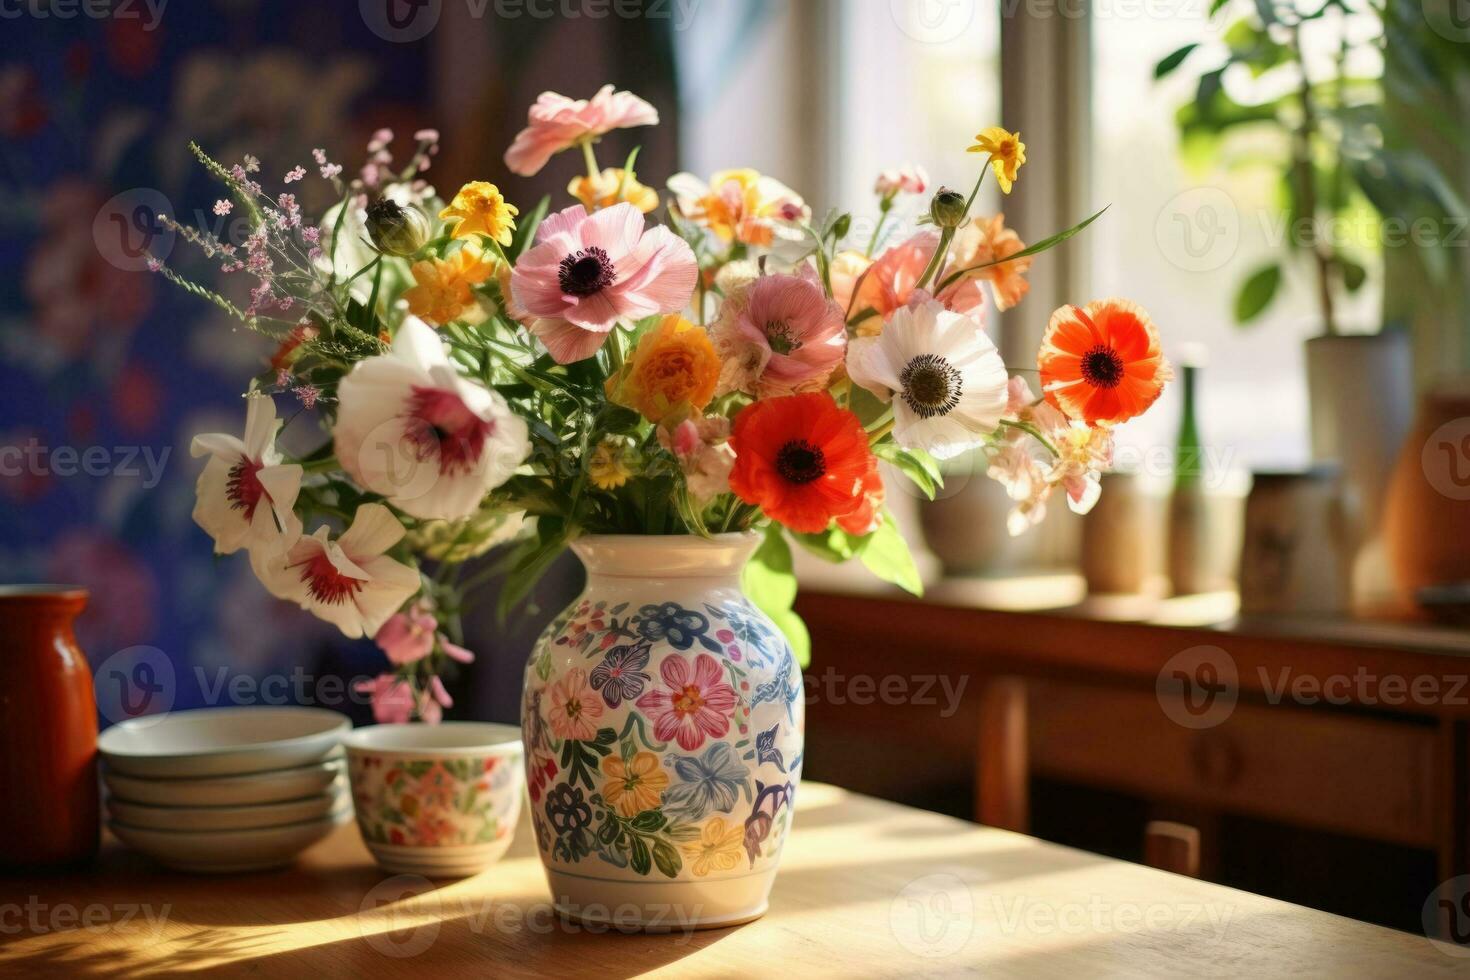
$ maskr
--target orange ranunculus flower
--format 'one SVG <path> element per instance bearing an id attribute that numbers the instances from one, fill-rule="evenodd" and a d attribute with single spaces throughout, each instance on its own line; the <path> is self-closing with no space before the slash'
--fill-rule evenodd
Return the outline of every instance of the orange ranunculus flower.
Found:
<path id="1" fill-rule="evenodd" d="M 621 168 L 605 168 L 596 176 L 583 175 L 573 178 L 568 185 L 568 193 L 583 203 L 589 212 L 609 207 L 623 201 L 632 204 L 645 214 L 655 210 L 660 203 L 657 191 L 638 182 L 633 174 Z"/>
<path id="2" fill-rule="evenodd" d="M 656 423 L 676 412 L 691 409 L 701 411 L 713 398 L 721 371 L 721 361 L 706 331 L 675 313 L 663 318 L 657 326 L 642 337 L 622 369 L 607 379 L 606 392 L 609 400 L 636 410 L 648 420 Z"/>
<path id="3" fill-rule="evenodd" d="M 483 282 L 495 273 L 497 262 L 485 256 L 478 246 L 467 242 L 447 258 L 429 258 L 414 263 L 410 269 L 416 284 L 403 293 L 412 313 L 434 325 L 441 325 L 460 318 L 476 301 L 471 287 Z"/>
<path id="4" fill-rule="evenodd" d="M 1023 250 L 1026 246 L 1015 231 L 1005 227 L 1003 214 L 998 214 L 988 220 L 978 219 L 960 229 L 955 235 L 949 268 L 959 270 L 990 262 L 997 262 Z M 1002 312 L 1017 305 L 1029 290 L 1029 283 L 1025 277 L 1034 259 L 1028 256 L 994 265 L 968 274 L 968 278 L 990 281 L 996 309 Z"/>
<path id="5" fill-rule="evenodd" d="M 729 480 L 731 489 L 744 502 L 759 505 L 766 515 L 796 532 L 813 533 L 824 531 L 833 520 L 850 533 L 862 534 L 872 530 L 883 492 L 876 459 L 869 446 L 868 437 L 856 415 L 839 407 L 827 392 L 811 392 L 753 402 L 738 414 L 729 442 L 737 455 Z"/>
<path id="6" fill-rule="evenodd" d="M 1157 330 L 1145 311 L 1131 301 L 1112 299 L 1092 302 L 1083 307 L 1065 306 L 1054 312 L 1046 329 L 1038 357 L 1041 385 L 1046 399 L 1065 414 L 1093 425 L 1115 425 L 1143 413 L 1159 396 L 1171 372 L 1162 354 Z"/>

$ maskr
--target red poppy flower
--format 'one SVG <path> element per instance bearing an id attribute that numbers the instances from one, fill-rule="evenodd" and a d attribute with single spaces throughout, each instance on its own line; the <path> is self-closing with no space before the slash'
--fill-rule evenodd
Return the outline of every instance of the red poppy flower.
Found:
<path id="1" fill-rule="evenodd" d="M 1048 401 L 1067 415 L 1091 424 L 1115 425 L 1142 413 L 1158 398 L 1170 372 L 1161 350 L 1157 331 L 1145 310 L 1126 300 L 1110 299 L 1091 303 L 1084 307 L 1064 306 L 1054 313 L 1044 334 L 1038 359 L 1042 389 Z"/>
<path id="2" fill-rule="evenodd" d="M 876 461 L 861 423 L 852 412 L 839 408 L 827 392 L 812 392 L 758 401 L 745 408 L 735 419 L 730 442 L 737 456 L 730 477 L 731 490 L 743 501 L 761 506 L 766 515 L 796 532 L 815 533 L 825 530 L 835 518 L 844 529 L 860 534 L 872 529 L 882 492 Z"/>

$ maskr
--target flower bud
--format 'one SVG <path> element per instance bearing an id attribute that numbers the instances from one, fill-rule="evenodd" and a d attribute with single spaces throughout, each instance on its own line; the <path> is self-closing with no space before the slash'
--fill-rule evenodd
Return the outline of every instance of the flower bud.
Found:
<path id="1" fill-rule="evenodd" d="M 957 228 L 963 223 L 967 215 L 966 200 L 961 193 L 942 187 L 931 200 L 930 217 L 934 224 L 941 228 Z"/>
<path id="2" fill-rule="evenodd" d="M 431 232 L 429 218 L 417 207 L 401 205 L 384 197 L 367 208 L 366 228 L 373 245 L 382 252 L 398 256 L 410 256 L 419 251 L 428 239 Z"/>

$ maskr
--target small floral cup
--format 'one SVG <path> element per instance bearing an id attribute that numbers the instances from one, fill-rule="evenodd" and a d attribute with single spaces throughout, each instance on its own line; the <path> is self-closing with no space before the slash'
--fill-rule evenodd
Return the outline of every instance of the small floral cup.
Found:
<path id="1" fill-rule="evenodd" d="M 514 726 L 472 722 L 447 722 L 437 725 L 405 724 L 374 725 L 356 729 L 344 737 L 356 818 L 366 846 L 384 870 L 435 877 L 456 877 L 478 873 L 499 859 L 509 847 L 519 812 L 524 783 L 520 729 Z"/>

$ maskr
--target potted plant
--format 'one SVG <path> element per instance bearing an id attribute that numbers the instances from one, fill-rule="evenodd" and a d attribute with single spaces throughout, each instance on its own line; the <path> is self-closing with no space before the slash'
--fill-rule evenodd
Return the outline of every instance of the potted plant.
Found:
<path id="1" fill-rule="evenodd" d="M 1411 342 L 1406 331 L 1392 327 L 1370 332 L 1345 329 L 1344 300 L 1361 289 L 1386 252 L 1405 244 L 1418 245 L 1414 218 L 1455 208 L 1453 194 L 1409 133 L 1424 122 L 1419 113 L 1387 111 L 1385 78 L 1377 69 L 1386 51 L 1407 58 L 1421 41 L 1403 28 L 1404 14 L 1364 0 L 1260 0 L 1237 18 L 1226 0 L 1215 0 L 1211 13 L 1225 13 L 1229 21 L 1216 40 L 1187 44 L 1156 64 L 1156 79 L 1186 68 L 1199 72 L 1195 97 L 1177 113 L 1185 143 L 1203 141 L 1217 151 L 1230 139 L 1236 160 L 1248 166 L 1269 165 L 1280 170 L 1280 254 L 1246 274 L 1235 297 L 1234 316 L 1241 325 L 1257 322 L 1271 309 L 1284 281 L 1297 274 L 1309 278 L 1322 333 L 1305 343 L 1313 462 L 1340 462 L 1351 508 L 1358 516 L 1360 545 L 1376 526 L 1392 462 L 1408 429 L 1413 405 Z M 1233 77 L 1252 80 L 1246 88 L 1260 99 L 1245 98 L 1226 81 Z"/>

